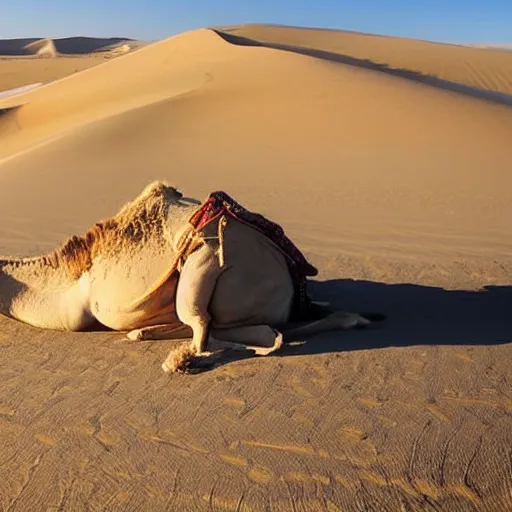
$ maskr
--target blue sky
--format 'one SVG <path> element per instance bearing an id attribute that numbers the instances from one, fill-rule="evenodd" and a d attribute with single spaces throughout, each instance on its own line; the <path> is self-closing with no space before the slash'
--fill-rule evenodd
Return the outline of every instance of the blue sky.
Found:
<path id="1" fill-rule="evenodd" d="M 335 28 L 448 42 L 512 43 L 512 0 L 0 0 L 0 38 L 23 37 L 62 37 L 75 35 L 132 37 L 142 39 L 158 39 L 171 36 L 183 31 L 204 26 L 256 22 Z"/>

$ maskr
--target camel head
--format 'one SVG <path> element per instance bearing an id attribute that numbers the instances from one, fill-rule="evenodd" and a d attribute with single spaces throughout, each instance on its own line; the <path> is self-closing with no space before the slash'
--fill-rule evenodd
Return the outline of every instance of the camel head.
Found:
<path id="1" fill-rule="evenodd" d="M 172 203 L 177 203 L 184 195 L 175 187 L 168 184 L 164 181 L 155 181 L 150 183 L 149 183 L 132 203 L 148 201 L 152 198 L 155 199 L 162 198 Z"/>

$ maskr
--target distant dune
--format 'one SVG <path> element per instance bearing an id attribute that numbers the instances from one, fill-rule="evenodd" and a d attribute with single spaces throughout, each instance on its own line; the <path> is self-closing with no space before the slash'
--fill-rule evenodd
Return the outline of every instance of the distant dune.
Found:
<path id="1" fill-rule="evenodd" d="M 121 45 L 137 45 L 138 42 L 129 38 L 118 38 L 120 37 L 108 38 L 78 37 L 50 39 L 46 38 L 32 38 L 8 39 L 0 40 L 0 55 L 9 56 L 38 55 L 45 56 L 68 55 L 82 55 L 94 52 L 103 51 L 109 51 Z"/>
<path id="2" fill-rule="evenodd" d="M 148 44 L 147 42 L 123 38 L 95 38 L 76 37 L 63 39 L 43 39 L 39 38 L 0 40 L 0 92 L 3 91 L 37 82 L 47 83 L 89 68 L 102 63 L 107 59 L 118 57 Z"/>
<path id="3" fill-rule="evenodd" d="M 55 43 L 52 39 L 42 39 L 26 45 L 23 49 L 30 54 L 35 54 L 39 56 L 52 57 L 57 57 L 58 53 Z"/>
<path id="4" fill-rule="evenodd" d="M 512 52 L 512 44 L 467 44 L 466 46 L 481 48 L 500 50 L 505 51 Z"/>
<path id="5" fill-rule="evenodd" d="M 46 85 L 0 98 L 0 255 L 36 255 L 50 251 L 73 234 L 82 235 L 96 222 L 112 215 L 153 179 L 166 180 L 188 196 L 203 200 L 214 190 L 224 190 L 247 207 L 279 223 L 321 273 L 310 283 L 313 296 L 343 310 L 384 312 L 388 319 L 369 328 L 295 340 L 274 356 L 237 360 L 200 375 L 164 375 L 159 366 L 174 343 L 126 342 L 123 334 L 109 331 L 72 333 L 41 330 L 0 316 L 0 511 L 81 510 L 397 511 L 511 511 L 512 317 L 512 108 L 510 104 L 512 54 L 508 52 L 338 31 L 252 25 L 190 31 L 108 60 L 104 51 L 48 59 L 32 57 L 0 58 L 0 90 L 40 82 Z M 31 260 L 21 285 L 1 271 L 14 263 L 0 261 L 0 301 L 6 287 L 27 286 L 35 266 Z M 92 310 L 85 273 L 75 294 Z M 63 293 L 43 286 L 47 297 Z M 46 259 L 48 276 L 55 271 Z"/>

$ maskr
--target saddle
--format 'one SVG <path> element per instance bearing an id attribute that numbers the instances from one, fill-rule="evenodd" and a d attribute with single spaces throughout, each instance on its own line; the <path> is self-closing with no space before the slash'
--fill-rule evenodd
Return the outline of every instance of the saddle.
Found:
<path id="1" fill-rule="evenodd" d="M 229 216 L 259 231 L 277 246 L 285 256 L 295 289 L 295 294 L 292 317 L 304 318 L 311 309 L 311 302 L 307 292 L 307 276 L 314 276 L 318 275 L 318 270 L 308 262 L 303 254 L 286 235 L 282 227 L 266 218 L 262 215 L 248 210 L 241 205 L 223 191 L 216 191 L 211 194 L 192 216 L 189 221 L 193 229 L 190 234 L 196 234 L 209 224 L 222 216 Z M 190 254 L 193 250 L 195 236 L 189 236 L 190 244 L 185 244 L 183 254 Z"/>

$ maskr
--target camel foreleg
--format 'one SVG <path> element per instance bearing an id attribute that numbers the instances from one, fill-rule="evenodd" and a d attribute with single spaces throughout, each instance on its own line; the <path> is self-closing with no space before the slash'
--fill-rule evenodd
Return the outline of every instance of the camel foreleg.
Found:
<path id="1" fill-rule="evenodd" d="M 211 351 L 228 349 L 248 351 L 249 350 L 254 351 L 255 355 L 264 356 L 276 351 L 283 345 L 283 337 L 281 333 L 267 325 L 256 325 L 254 326 L 246 326 L 226 329 L 218 328 L 212 329 L 208 346 Z"/>
<path id="2" fill-rule="evenodd" d="M 144 327 L 143 328 L 135 329 L 127 333 L 127 339 L 131 341 L 138 341 L 171 340 L 192 338 L 193 333 L 190 326 L 179 323 L 174 323 L 170 324 L 162 324 Z"/>
<path id="3" fill-rule="evenodd" d="M 195 356 L 199 356 L 205 352 L 209 335 L 210 322 L 211 318 L 208 309 L 217 280 L 222 271 L 217 251 L 210 244 L 205 244 L 188 257 L 181 271 L 176 296 L 176 311 L 180 320 L 191 328 L 193 334 L 191 344 L 186 348 L 182 348 L 172 351 L 162 365 L 163 370 L 167 372 L 171 371 L 186 372 L 191 361 Z"/>
<path id="4" fill-rule="evenodd" d="M 296 339 L 314 335 L 325 332 L 340 330 L 346 330 L 358 327 L 363 327 L 370 324 L 372 321 L 357 313 L 342 311 L 336 311 L 321 319 L 316 321 L 308 322 L 302 325 L 296 326 L 287 326 L 283 328 L 283 333 L 285 341 L 298 340 Z"/>

